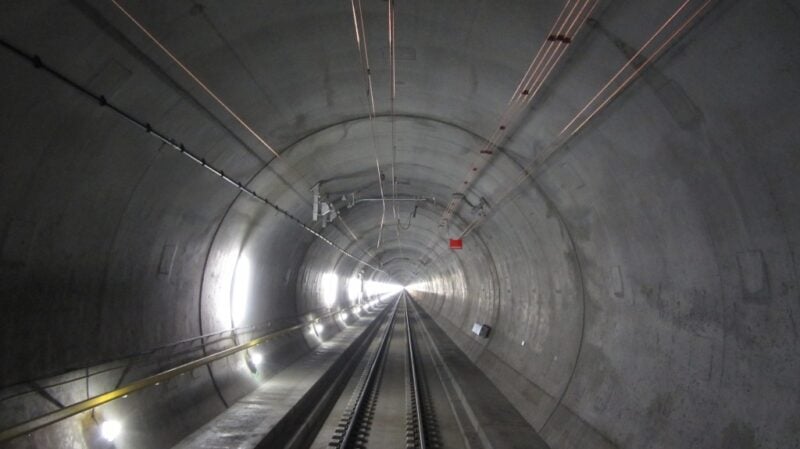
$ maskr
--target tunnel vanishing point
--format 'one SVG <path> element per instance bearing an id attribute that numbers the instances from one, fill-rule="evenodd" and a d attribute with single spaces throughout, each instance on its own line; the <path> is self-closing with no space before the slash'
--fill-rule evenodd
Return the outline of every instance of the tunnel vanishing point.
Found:
<path id="1" fill-rule="evenodd" d="M 3 0 L 0 14 L 0 448 L 394 448 L 711 449 L 800 448 L 800 1 L 779 0 Z"/>

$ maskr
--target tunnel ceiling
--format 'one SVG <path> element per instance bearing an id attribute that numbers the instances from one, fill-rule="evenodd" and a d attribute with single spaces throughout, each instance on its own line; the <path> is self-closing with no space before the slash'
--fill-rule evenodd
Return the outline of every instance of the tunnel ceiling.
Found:
<path id="1" fill-rule="evenodd" d="M 775 0 L 361 1 L 250 1 L 10 0 L 0 4 L 1 165 L 2 294 L 13 312 L 0 318 L 7 349 L 0 364 L 4 386 L 228 327 L 275 319 L 291 320 L 325 309 L 319 295 L 322 276 L 327 272 L 421 286 L 416 299 L 554 447 L 729 447 L 759 440 L 774 448 L 797 445 L 797 288 L 800 214 L 796 117 L 800 117 L 798 9 L 796 2 Z M 245 258 L 254 266 L 249 315 L 242 324 L 233 321 L 229 300 L 236 265 Z M 318 183 L 322 197 L 336 205 L 339 217 L 326 226 L 312 220 L 313 189 Z M 478 341 L 468 331 L 476 321 L 493 325 L 492 338 Z M 447 239 L 463 237 L 464 250 L 449 250 Z"/>
<path id="2" fill-rule="evenodd" d="M 429 241 L 411 240 L 406 244 L 439 247 L 450 237 L 457 237 L 475 217 L 471 207 L 460 201 L 450 227 L 439 229 L 454 193 L 463 191 L 471 205 L 500 196 L 522 172 L 521 167 L 556 140 L 556 127 L 567 122 L 590 89 L 599 88 L 615 66 L 625 61 L 625 51 L 613 47 L 614 38 L 635 45 L 669 16 L 638 4 L 647 13 L 612 37 L 598 31 L 598 21 L 586 26 L 586 17 L 600 18 L 608 5 L 601 2 L 541 2 L 533 8 L 523 2 L 456 4 L 400 4 L 395 9 L 393 57 L 388 40 L 387 2 L 328 2 L 321 4 L 278 2 L 236 4 L 175 2 L 169 4 L 77 1 L 59 3 L 43 2 L 16 8 L 9 4 L 5 29 L 15 42 L 131 113 L 143 118 L 204 155 L 216 168 L 257 186 L 261 176 L 274 202 L 307 221 L 311 202 L 310 187 L 323 180 L 322 194 L 357 192 L 365 197 L 381 197 L 375 160 L 379 161 L 385 198 L 423 196 L 437 201 L 418 204 L 439 214 L 441 219 L 415 223 L 431 235 Z M 557 62 L 555 46 L 539 59 L 541 81 L 530 107 L 504 115 L 509 101 L 554 26 L 575 35 L 575 41 Z M 344 233 L 348 222 L 357 227 L 386 222 L 379 235 L 388 244 L 397 238 L 396 223 L 409 217 L 414 204 L 398 202 L 384 208 L 362 207 L 344 210 L 334 226 Z M 180 94 L 147 100 L 150 76 Z M 175 125 L 170 115 L 181 115 L 181 108 L 193 109 L 204 118 Z M 605 47 L 593 51 L 607 59 L 602 70 L 591 63 L 594 41 Z M 361 245 L 375 248 L 367 258 L 381 258 L 377 234 Z M 51 36 L 62 35 L 70 42 L 70 51 L 64 51 Z M 48 33 L 32 31 L 32 23 L 48 25 Z M 491 143 L 498 146 L 494 155 L 480 154 Z M 498 126 L 509 127 L 506 137 L 495 136 Z M 565 88 L 577 81 L 583 86 L 578 90 Z M 48 95 L 69 95 L 58 90 Z M 204 130 L 211 121 L 215 130 Z"/>

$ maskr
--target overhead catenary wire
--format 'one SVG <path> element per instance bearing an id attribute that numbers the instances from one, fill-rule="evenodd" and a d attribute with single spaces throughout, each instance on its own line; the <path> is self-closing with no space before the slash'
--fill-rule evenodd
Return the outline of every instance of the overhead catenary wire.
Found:
<path id="1" fill-rule="evenodd" d="M 559 61 L 568 48 L 568 44 L 572 43 L 584 21 L 578 18 L 587 18 L 598 2 L 591 0 L 578 0 L 573 4 L 564 20 L 560 20 L 571 2 L 567 1 L 533 60 L 529 69 L 509 102 L 510 107 L 501 119 L 501 123 L 515 119 L 525 106 L 530 103 L 544 84 Z M 588 11 L 585 9 L 592 4 Z"/>
<path id="2" fill-rule="evenodd" d="M 344 219 L 341 214 L 338 214 L 337 217 L 346 230 L 352 237 L 354 242 L 357 242 L 359 239 Z M 377 257 L 371 250 L 368 246 L 361 250 L 365 255 L 369 257 L 369 260 L 376 260 Z"/>
<path id="3" fill-rule="evenodd" d="M 120 11 L 139 29 L 158 47 L 193 80 L 251 135 L 277 158 L 281 158 L 280 154 L 258 133 L 238 114 L 234 111 L 179 59 L 163 44 L 138 20 L 125 8 L 116 0 L 110 0 L 113 5 Z"/>
<path id="4" fill-rule="evenodd" d="M 265 196 L 259 194 L 239 181 L 226 174 L 189 149 L 184 144 L 160 131 L 148 122 L 138 118 L 109 101 L 105 96 L 92 91 L 47 64 L 37 55 L 28 53 L 4 39 L 0 39 L 0 45 L 20 57 L 29 60 L 36 69 L 42 70 L 85 96 L 94 100 L 98 106 L 110 110 L 129 123 L 139 128 L 165 145 L 177 151 L 182 155 L 193 161 L 245 195 L 272 208 L 307 232 L 335 249 L 345 256 L 354 260 L 376 271 L 388 274 L 383 270 L 352 254 L 304 223 L 291 213 L 281 207 Z"/>
<path id="5" fill-rule="evenodd" d="M 519 176 L 512 181 L 511 185 L 495 198 L 490 201 L 493 205 L 492 211 L 471 221 L 459 234 L 457 238 L 463 239 L 473 231 L 504 205 L 509 196 L 528 178 L 536 176 L 538 170 L 574 136 L 582 129 L 605 107 L 636 79 L 644 69 L 654 62 L 688 27 L 694 23 L 703 12 L 707 11 L 715 0 L 706 0 L 680 24 L 676 26 L 670 35 L 626 78 L 590 112 L 585 113 L 591 106 L 624 70 L 632 65 L 653 42 L 685 9 L 693 0 L 686 0 L 677 9 L 654 33 L 625 63 L 611 78 L 568 123 L 559 134 L 558 139 L 545 148 L 543 157 L 537 158 L 522 168 Z M 439 252 L 435 251 L 428 264 L 448 253 L 445 249 Z M 572 125 L 580 118 L 584 118 L 578 125 L 568 129 Z"/>
<path id="6" fill-rule="evenodd" d="M 597 4 L 599 0 L 567 0 L 511 97 L 491 135 L 480 146 L 473 163 L 471 163 L 465 179 L 459 186 L 456 193 L 453 197 L 440 217 L 440 226 L 446 226 L 462 202 L 466 192 L 489 162 L 520 117 L 523 110 L 533 99 L 547 80 L 573 40 Z"/>
<path id="7" fill-rule="evenodd" d="M 396 50 L 395 27 L 395 5 L 394 0 L 387 0 L 387 15 L 389 66 L 390 82 L 389 86 L 391 137 L 392 156 L 391 171 L 392 193 L 392 209 L 395 226 L 396 237 L 401 257 L 405 257 L 403 247 L 401 236 L 401 222 L 398 210 L 397 201 L 397 173 L 396 169 L 397 159 L 396 123 L 395 110 L 396 88 Z"/>
<path id="8" fill-rule="evenodd" d="M 543 46 L 545 48 L 541 59 L 538 64 L 532 64 L 533 68 L 526 76 L 528 80 L 523 86 L 524 88 L 517 98 L 512 97 L 511 105 L 502 116 L 498 127 L 497 136 L 490 140 L 491 150 L 487 159 L 491 157 L 502 142 L 501 138 L 510 133 L 511 125 L 515 124 L 526 106 L 535 98 L 567 50 L 567 45 L 557 45 L 559 40 L 565 44 L 573 42 L 585 21 L 597 5 L 598 1 L 587 0 L 583 3 L 575 2 L 568 15 L 558 29 L 553 28 Z M 575 14 L 578 4 L 583 5 Z M 569 21 L 569 26 L 564 27 Z M 585 9 L 591 4 L 591 8 Z"/>
<path id="9" fill-rule="evenodd" d="M 701 14 L 706 11 L 715 0 L 706 0 L 691 13 L 657 46 L 653 52 L 637 65 L 636 61 L 641 55 L 668 27 L 686 8 L 693 0 L 685 0 L 666 20 L 640 47 L 578 112 L 559 133 L 555 141 L 550 144 L 544 151 L 544 156 L 537 158 L 523 168 L 519 176 L 499 195 L 493 201 L 496 210 L 527 179 L 536 175 L 538 170 L 560 149 L 574 136 L 581 130 L 601 111 L 639 76 L 644 69 L 653 63 L 676 38 L 684 33 L 687 28 L 694 23 Z M 619 77 L 624 71 L 633 65 L 636 67 L 612 92 L 605 96 L 603 100 L 595 104 L 601 96 Z M 459 238 L 464 238 L 487 219 L 488 215 L 473 220 L 461 233 Z M 594 105 L 590 112 L 586 112 Z M 577 120 L 582 120 L 576 125 Z"/>
<path id="10" fill-rule="evenodd" d="M 138 19 L 117 0 L 110 0 L 119 11 L 130 21 L 154 44 L 166 55 L 192 80 L 218 104 L 236 121 L 262 145 L 274 155 L 276 160 L 283 161 L 281 155 L 259 134 L 217 94 L 190 69 L 187 64 L 182 61 L 162 42 Z M 348 227 L 348 231 L 354 242 L 359 239 Z M 304 182 L 304 177 L 294 173 L 297 181 Z M 287 172 L 294 172 L 291 166 L 286 165 Z"/>
<path id="11" fill-rule="evenodd" d="M 368 50 L 365 25 L 362 6 L 360 0 L 351 0 L 351 6 L 354 24 L 355 36 L 356 43 L 359 53 L 359 59 L 365 84 L 368 103 L 370 129 L 372 136 L 374 154 L 378 180 L 378 186 L 381 199 L 381 204 L 382 210 L 379 222 L 379 229 L 376 248 L 381 246 L 383 228 L 385 224 L 386 210 L 386 205 L 385 194 L 383 186 L 383 174 L 381 168 L 376 131 L 375 130 L 375 118 L 376 114 L 374 94 Z"/>
<path id="12" fill-rule="evenodd" d="M 531 83 L 528 88 L 530 92 L 521 103 L 521 107 L 525 106 L 536 96 L 543 86 L 545 81 L 549 78 L 552 72 L 566 52 L 567 46 L 563 44 L 557 48 L 553 45 L 550 47 L 554 50 L 546 63 L 541 67 L 538 76 Z M 590 0 L 585 3 L 583 3 L 577 14 L 573 16 L 569 26 L 560 29 L 554 39 L 558 40 L 563 33 L 565 43 L 570 43 L 574 40 L 599 2 Z M 551 34 L 548 40 L 554 36 Z M 591 7 L 587 8 L 591 3 Z"/>
<path id="13" fill-rule="evenodd" d="M 389 89 L 391 136 L 392 158 L 391 168 L 392 184 L 392 206 L 394 219 L 398 221 L 397 206 L 396 202 L 397 194 L 396 189 L 397 181 L 395 168 L 397 149 L 396 145 L 395 122 L 394 110 L 396 93 L 395 80 L 396 73 L 395 68 L 395 53 L 394 30 L 394 4 L 393 0 L 387 0 L 387 7 L 388 48 L 389 74 L 390 78 Z"/>
<path id="14" fill-rule="evenodd" d="M 548 41 L 546 39 L 544 44 L 540 46 L 535 56 L 529 65 L 525 75 L 520 81 L 514 93 L 508 103 L 510 105 L 514 102 L 519 100 L 523 97 L 525 88 L 533 74 L 540 61 L 540 57 L 544 49 L 550 47 L 546 45 Z M 556 28 L 559 24 L 564 14 L 567 10 L 571 2 L 566 1 L 559 14 L 547 34 L 548 37 L 555 35 Z"/>
<path id="15" fill-rule="evenodd" d="M 714 0 L 706 0 L 688 19 L 673 32 L 667 40 L 663 43 L 631 74 L 599 105 L 570 133 L 570 137 L 578 132 L 599 112 L 612 100 L 618 96 L 632 81 L 636 79 L 642 70 L 657 59 L 670 43 L 686 29 L 690 24 L 694 22 L 697 18 Z"/>
<path id="16" fill-rule="evenodd" d="M 679 7 L 656 31 L 637 51 L 634 55 L 630 57 L 627 61 L 586 104 L 562 129 L 559 133 L 559 135 L 564 134 L 567 129 L 597 100 L 599 96 L 605 92 L 609 87 L 640 55 L 649 45 L 680 13 L 692 0 L 685 0 Z"/>

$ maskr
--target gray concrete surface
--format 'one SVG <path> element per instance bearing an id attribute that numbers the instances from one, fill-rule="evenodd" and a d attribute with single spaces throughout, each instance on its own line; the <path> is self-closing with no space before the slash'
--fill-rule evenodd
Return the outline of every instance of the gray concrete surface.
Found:
<path id="1" fill-rule="evenodd" d="M 342 212 L 343 221 L 321 231 L 329 238 L 391 273 L 364 276 L 413 284 L 418 302 L 552 448 L 787 448 L 800 446 L 797 255 L 800 250 L 800 146 L 796 125 L 800 112 L 800 4 L 794 0 L 720 0 L 577 135 L 544 163 L 544 151 L 563 127 L 682 2 L 653 0 L 603 0 L 490 164 L 466 192 L 472 204 L 484 196 L 492 209 L 483 224 L 464 239 L 464 250 L 450 252 L 445 244 L 475 218 L 470 207 L 461 207 L 447 229 L 438 227 L 442 210 L 465 177 L 481 143 L 492 134 L 506 104 L 564 3 L 555 0 L 407 1 L 396 4 L 397 90 L 395 127 L 397 192 L 437 198 L 418 207 L 397 203 L 405 230 L 384 229 L 382 247 L 376 248 L 380 203 L 363 203 Z M 0 387 L 46 379 L 201 334 L 270 321 L 300 322 L 326 312 L 321 279 L 330 271 L 348 279 L 359 267 L 273 210 L 242 196 L 216 177 L 12 53 L 0 47 Z M 371 126 L 349 1 L 118 1 L 283 156 L 278 160 L 107 0 L 8 0 L 0 3 L 0 37 L 179 140 L 216 166 L 311 224 L 311 186 L 324 179 L 326 192 L 378 195 L 374 143 L 388 181 L 392 156 L 385 2 L 363 0 L 377 117 Z M 220 362 L 202 374 L 202 386 L 176 384 L 168 395 L 155 393 L 97 410 L 123 419 L 140 447 L 160 447 L 179 439 L 259 385 L 242 367 Z M 102 447 L 84 431 L 88 417 L 78 417 L 14 443 L 18 447 Z M 542 165 L 501 205 L 496 201 L 522 168 L 536 160 Z M 41 398 L 0 412 L 7 417 L 51 411 L 54 404 Z M 232 284 L 245 285 L 246 312 L 233 324 Z M 233 282 L 240 261 L 249 261 L 250 281 Z M 469 333 L 475 321 L 492 326 L 488 340 Z M 75 386 L 58 399 L 85 398 L 86 388 Z M 298 357 L 309 350 L 310 339 L 291 350 Z M 348 303 L 344 283 L 339 283 L 339 304 Z M 341 327 L 332 322 L 325 325 L 326 339 Z"/>
<path id="2" fill-rule="evenodd" d="M 323 343 L 302 358 L 262 384 L 255 390 L 175 445 L 173 449 L 232 448 L 244 449 L 262 447 L 283 447 L 293 434 L 287 430 L 295 429 L 294 422 L 301 422 L 308 417 L 310 410 L 321 400 L 317 391 L 327 391 L 338 373 L 343 370 L 348 358 L 352 358 L 360 343 L 370 336 L 369 330 L 377 326 L 370 326 L 376 314 L 357 321 L 330 340 Z"/>
<path id="3" fill-rule="evenodd" d="M 494 384 L 470 360 L 430 317 L 423 311 L 416 310 L 415 321 L 413 325 L 428 351 L 431 360 L 426 365 L 435 370 L 453 410 L 458 415 L 463 434 L 470 447 L 488 449 L 547 449 L 548 445 L 544 441 Z"/>

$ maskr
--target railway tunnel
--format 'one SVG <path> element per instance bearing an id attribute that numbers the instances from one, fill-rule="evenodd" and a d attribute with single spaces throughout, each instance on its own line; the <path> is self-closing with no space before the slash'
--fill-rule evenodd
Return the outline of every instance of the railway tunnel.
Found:
<path id="1" fill-rule="evenodd" d="M 800 448 L 800 379 L 798 266 L 800 246 L 800 4 L 792 0 L 358 0 L 294 1 L 4 0 L 0 6 L 0 327 L 0 448 L 468 447 L 473 448 Z"/>

